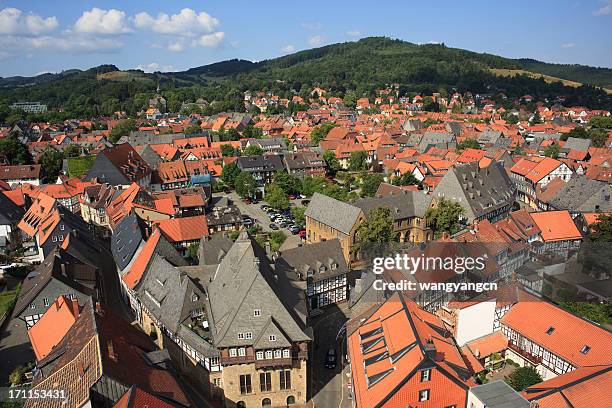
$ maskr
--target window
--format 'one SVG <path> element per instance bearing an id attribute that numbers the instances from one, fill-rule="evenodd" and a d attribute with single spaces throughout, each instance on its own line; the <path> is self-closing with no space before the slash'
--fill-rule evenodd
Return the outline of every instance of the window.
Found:
<path id="1" fill-rule="evenodd" d="M 213 379 L 213 383 L 216 387 L 220 387 L 221 385 L 221 378 L 215 378 Z"/>
<path id="2" fill-rule="evenodd" d="M 276 336 L 274 335 L 270 335 L 269 337 L 269 341 L 276 341 Z"/>
<path id="3" fill-rule="evenodd" d="M 193 293 L 191 298 L 192 302 L 195 302 L 199 300 L 199 296 L 195 293 Z"/>
<path id="4" fill-rule="evenodd" d="M 271 406 L 271 400 L 268 398 L 264 398 L 262 401 L 262 407 L 267 407 Z"/>
<path id="5" fill-rule="evenodd" d="M 245 334 L 245 338 L 248 339 L 252 339 L 252 332 L 246 332 Z"/>
<path id="6" fill-rule="evenodd" d="M 258 317 L 261 316 L 261 310 L 259 309 L 255 309 L 254 312 L 254 317 Z"/>
<path id="7" fill-rule="evenodd" d="M 281 390 L 290 389 L 291 387 L 291 372 L 288 370 L 282 370 L 279 372 L 280 388 Z"/>
<path id="8" fill-rule="evenodd" d="M 283 352 L 283 358 L 289 358 L 291 357 L 290 353 L 290 349 L 284 349 Z"/>
<path id="9" fill-rule="evenodd" d="M 65 230 L 65 225 L 63 224 L 61 225 L 60 226 L 60 230 L 63 231 Z"/>
<path id="10" fill-rule="evenodd" d="M 64 238 L 63 235 L 59 235 L 61 236 L 58 236 L 58 240 L 61 242 L 62 242 Z"/>
<path id="11" fill-rule="evenodd" d="M 238 339 L 242 339 L 240 340 L 244 339 L 244 333 L 238 333 L 237 335 Z"/>
<path id="12" fill-rule="evenodd" d="M 246 355 L 246 349 L 243 347 L 242 347 L 238 349 L 238 355 L 242 357 Z"/>
<path id="13" fill-rule="evenodd" d="M 52 242 L 57 242 L 57 236 L 52 236 Z"/>
<path id="14" fill-rule="evenodd" d="M 31 308 L 29 309 L 35 309 L 36 307 L 37 306 L 33 303 L 30 303 L 29 307 Z"/>
<path id="15" fill-rule="evenodd" d="M 258 360 L 262 360 L 264 357 L 264 352 L 262 351 L 257 351 L 256 354 L 256 359 Z"/>
<path id="16" fill-rule="evenodd" d="M 239 408 L 246 408 L 246 403 L 243 401 L 239 401 L 236 403 L 236 407 Z"/>
<path id="17" fill-rule="evenodd" d="M 295 400 L 296 401 L 294 396 L 293 395 L 289 395 L 291 396 L 288 396 L 286 400 L 286 404 L 289 405 L 295 404 Z"/>
<path id="18" fill-rule="evenodd" d="M 267 372 L 265 373 L 260 373 L 260 390 L 263 392 L 268 392 L 272 390 L 271 381 L 271 373 Z"/>
<path id="19" fill-rule="evenodd" d="M 421 373 L 421 382 L 425 382 L 430 381 L 431 373 L 431 369 L 426 369 L 428 370 L 422 370 Z"/>
<path id="20" fill-rule="evenodd" d="M 424 390 L 419 391 L 419 402 L 421 402 L 429 400 L 429 394 L 430 390 L 428 389 Z"/>
<path id="21" fill-rule="evenodd" d="M 275 351 L 274 349 L 274 358 L 281 358 L 282 354 L 282 351 L 280 349 L 276 349 Z"/>
<path id="22" fill-rule="evenodd" d="M 252 393 L 251 376 L 250 374 L 243 374 L 245 375 L 240 375 L 240 393 L 243 394 L 248 394 Z"/>
<path id="23" fill-rule="evenodd" d="M 581 353 L 586 355 L 590 350 L 591 349 L 590 346 L 586 345 L 584 345 L 582 349 L 580 351 Z"/>
<path id="24" fill-rule="evenodd" d="M 44 298 L 43 301 L 44 306 L 47 307 L 49 306 L 49 300 L 48 298 Z"/>
<path id="25" fill-rule="evenodd" d="M 551 326 L 551 328 L 550 326 L 546 332 L 547 335 L 551 335 L 555 330 L 555 328 Z"/>
<path id="26" fill-rule="evenodd" d="M 234 348 L 230 348 L 229 351 L 229 356 L 232 357 L 236 357 L 237 355 L 237 350 Z"/>
<path id="27" fill-rule="evenodd" d="M 273 354 L 271 350 L 267 350 L 265 353 L 266 359 L 272 359 L 273 355 Z"/>

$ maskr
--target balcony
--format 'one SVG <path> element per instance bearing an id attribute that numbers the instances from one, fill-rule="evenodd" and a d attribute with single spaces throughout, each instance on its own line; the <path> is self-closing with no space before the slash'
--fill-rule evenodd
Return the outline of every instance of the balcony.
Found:
<path id="1" fill-rule="evenodd" d="M 540 357 L 534 356 L 527 352 L 521 349 L 516 345 L 511 343 L 509 343 L 509 348 L 527 360 L 536 365 L 541 364 L 542 360 Z"/>
<path id="2" fill-rule="evenodd" d="M 221 357 L 220 360 L 220 364 L 223 365 L 246 364 L 251 364 L 255 359 L 251 356 L 238 356 L 234 357 Z"/>

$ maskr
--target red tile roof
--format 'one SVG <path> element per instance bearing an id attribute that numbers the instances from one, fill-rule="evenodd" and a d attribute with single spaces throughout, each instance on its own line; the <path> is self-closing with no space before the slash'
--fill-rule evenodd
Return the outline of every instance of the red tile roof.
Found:
<path id="1" fill-rule="evenodd" d="M 37 359 L 41 360 L 59 343 L 75 322 L 79 314 L 79 306 L 76 299 L 70 300 L 64 296 L 59 296 L 53 303 L 37 323 L 28 330 L 28 335 Z"/>
<path id="2" fill-rule="evenodd" d="M 606 364 L 612 364 L 612 333 L 545 301 L 528 301 L 515 304 L 502 319 L 502 324 L 509 327 L 553 353 L 559 356 L 577 367 Z M 581 352 L 585 346 L 591 347 L 586 353 Z"/>
<path id="3" fill-rule="evenodd" d="M 492 354 L 497 353 L 504 350 L 508 347 L 508 340 L 504 334 L 500 330 L 493 333 L 482 337 L 472 341 L 467 344 L 468 347 L 477 358 L 483 358 Z"/>
<path id="4" fill-rule="evenodd" d="M 550 242 L 568 240 L 578 240 L 582 238 L 581 234 L 574 222 L 570 214 L 567 210 L 561 210 L 559 211 L 554 211 L 529 213 L 535 224 L 540 230 L 540 234 L 545 242 Z"/>
<path id="5" fill-rule="evenodd" d="M 197 216 L 178 218 L 174 218 L 162 221 L 158 224 L 161 231 L 170 242 L 176 242 L 197 240 L 209 234 L 205 215 L 199 215 Z"/>
<path id="6" fill-rule="evenodd" d="M 130 269 L 122 278 L 122 279 L 131 290 L 138 284 L 144 273 L 152 257 L 161 236 L 160 231 L 156 228 L 143 246 L 140 252 L 136 256 L 136 258 Z"/>

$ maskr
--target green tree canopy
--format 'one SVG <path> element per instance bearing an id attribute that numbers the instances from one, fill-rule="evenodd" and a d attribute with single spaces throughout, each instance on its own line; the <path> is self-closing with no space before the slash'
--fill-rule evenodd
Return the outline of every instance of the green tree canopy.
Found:
<path id="1" fill-rule="evenodd" d="M 232 162 L 232 163 L 225 165 L 222 170 L 221 178 L 224 183 L 231 188 L 235 188 L 235 181 L 237 177 L 241 172 L 236 163 L 237 162 Z"/>
<path id="2" fill-rule="evenodd" d="M 235 179 L 234 183 L 236 192 L 241 198 L 252 197 L 254 196 L 257 190 L 257 184 L 255 180 L 250 173 L 246 172 L 240 172 Z"/>
<path id="3" fill-rule="evenodd" d="M 236 156 L 237 154 L 236 149 L 230 144 L 222 144 L 221 147 L 221 152 L 223 157 L 227 157 Z"/>
<path id="4" fill-rule="evenodd" d="M 336 176 L 335 175 L 341 168 L 340 162 L 339 161 L 336 157 L 335 152 L 331 150 L 326 150 L 323 155 L 324 160 L 326 164 L 328 173 L 332 176 Z"/>
<path id="5" fill-rule="evenodd" d="M 550 157 L 555 159 L 558 158 L 560 151 L 560 147 L 558 144 L 554 143 L 545 148 L 544 150 L 544 154 L 546 157 Z"/>
<path id="6" fill-rule="evenodd" d="M 304 225 L 305 223 L 305 216 L 304 216 L 306 208 L 302 206 L 295 206 L 291 207 L 291 213 L 297 225 Z"/>
<path id="7" fill-rule="evenodd" d="M 263 154 L 263 150 L 260 146 L 253 144 L 251 144 L 243 150 L 243 154 L 247 156 L 254 156 Z"/>
<path id="8" fill-rule="evenodd" d="M 81 154 L 83 149 L 78 145 L 73 143 L 72 143 L 64 149 L 64 155 L 67 157 L 79 157 Z"/>
<path id="9" fill-rule="evenodd" d="M 315 127 L 311 132 L 311 141 L 312 145 L 318 146 L 320 141 L 324 139 L 332 128 L 339 126 L 334 123 L 330 122 L 325 123 Z"/>
<path id="10" fill-rule="evenodd" d="M 136 124 L 134 119 L 126 119 L 113 127 L 110 133 L 109 139 L 112 143 L 116 143 L 121 137 L 129 135 L 130 131 L 136 130 L 137 128 Z"/>
<path id="11" fill-rule="evenodd" d="M 384 175 L 380 173 L 366 173 L 361 181 L 361 197 L 373 197 L 378 189 L 380 185 L 384 180 Z"/>
<path id="12" fill-rule="evenodd" d="M 458 232 L 461 228 L 460 221 L 460 216 L 466 211 L 458 203 L 448 200 L 442 199 L 435 208 L 428 209 L 425 216 L 429 227 L 433 230 L 436 237 L 440 236 L 441 232 L 447 232 L 451 234 Z"/>
<path id="13" fill-rule="evenodd" d="M 516 369 L 507 377 L 506 381 L 511 387 L 517 391 L 522 391 L 531 386 L 539 383 L 544 380 L 534 367 L 528 366 L 520 367 Z"/>
<path id="14" fill-rule="evenodd" d="M 278 184 L 273 183 L 267 186 L 266 191 L 265 199 L 272 208 L 279 209 L 285 209 L 289 207 L 289 200 L 287 194 Z"/>
<path id="15" fill-rule="evenodd" d="M 366 151 L 360 150 L 362 151 L 353 151 L 349 156 L 348 162 L 348 166 L 349 170 L 354 171 L 361 171 L 367 169 L 367 165 L 366 160 L 368 155 Z"/>
<path id="16" fill-rule="evenodd" d="M 612 214 L 603 215 L 602 214 L 598 216 L 597 222 L 591 225 L 591 232 L 589 233 L 589 237 L 591 241 L 598 242 L 612 242 Z"/>
<path id="17" fill-rule="evenodd" d="M 392 180 L 392 184 L 397 186 L 401 186 L 416 185 L 420 188 L 422 189 L 422 182 L 417 179 L 412 173 L 407 172 L 398 177 L 394 177 Z"/>
<path id="18" fill-rule="evenodd" d="M 457 146 L 457 151 L 462 151 L 467 148 L 478 149 L 480 149 L 480 145 L 476 139 L 468 138 L 459 143 Z"/>
<path id="19" fill-rule="evenodd" d="M 394 232 L 393 221 L 390 209 L 381 207 L 370 211 L 366 218 L 359 226 L 356 233 L 356 246 L 359 251 L 367 250 L 368 245 L 381 244 L 392 242 L 396 239 L 396 233 Z"/>
<path id="20" fill-rule="evenodd" d="M 54 148 L 49 146 L 44 151 L 39 158 L 38 162 L 41 166 L 44 176 L 43 182 L 47 183 L 55 183 L 61 171 L 64 157 L 64 154 Z"/>
<path id="21" fill-rule="evenodd" d="M 301 188 L 301 184 L 300 180 L 296 177 L 287 173 L 285 170 L 276 173 L 274 179 L 274 183 L 280 187 L 287 195 L 299 193 Z"/>
<path id="22" fill-rule="evenodd" d="M 32 163 L 32 158 L 29 151 L 26 146 L 19 142 L 15 134 L 11 133 L 7 137 L 0 139 L 0 163 L 3 163 L 11 165 L 24 164 L 28 164 Z"/>

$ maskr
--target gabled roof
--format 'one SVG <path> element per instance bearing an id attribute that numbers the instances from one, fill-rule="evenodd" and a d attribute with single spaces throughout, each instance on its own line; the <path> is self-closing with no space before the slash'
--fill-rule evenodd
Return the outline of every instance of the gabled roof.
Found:
<path id="1" fill-rule="evenodd" d="M 112 408 L 176 408 L 178 405 L 168 402 L 149 393 L 134 385 L 126 391 L 126 393 L 115 404 Z"/>
<path id="2" fill-rule="evenodd" d="M 285 337 L 291 342 L 308 341 L 309 339 L 285 302 L 292 299 L 282 299 L 283 295 L 275 282 L 274 274 L 263 251 L 244 231 L 236 241 L 221 262 L 212 281 L 208 286 L 209 301 L 208 308 L 214 342 L 217 347 L 225 347 L 254 344 L 254 340 L 249 339 L 238 339 L 237 334 L 251 331 L 255 340 L 262 332 L 268 325 L 268 319 L 272 318 Z M 254 310 L 260 310 L 259 315 L 255 315 Z"/>
<path id="3" fill-rule="evenodd" d="M 315 193 L 312 198 L 305 212 L 305 216 L 313 219 L 340 231 L 345 234 L 349 234 L 362 214 L 362 210 L 355 206 L 343 202 L 319 193 Z"/>
<path id="4" fill-rule="evenodd" d="M 530 401 L 537 401 L 539 408 L 594 407 L 605 407 L 612 406 L 612 395 L 609 390 L 612 389 L 612 365 L 600 365 L 583 367 L 532 386 L 523 391 L 521 394 Z"/>
<path id="5" fill-rule="evenodd" d="M 575 224 L 570 214 L 567 210 L 562 210 L 558 211 L 536 212 L 529 214 L 540 231 L 541 236 L 545 242 L 549 242 L 567 240 L 579 240 L 583 237 Z"/>
<path id="6" fill-rule="evenodd" d="M 18 227 L 29 236 L 35 236 L 41 221 L 51 213 L 55 207 L 55 199 L 41 192 L 34 200 L 32 204 L 19 223 Z"/>
<path id="7" fill-rule="evenodd" d="M 505 314 L 501 321 L 504 325 L 509 327 L 558 356 L 578 367 L 594 365 L 612 364 L 612 333 L 603 328 L 589 322 L 545 301 L 524 301 L 516 304 Z M 584 349 L 588 345 L 588 350 Z"/>
<path id="8" fill-rule="evenodd" d="M 167 219 L 158 223 L 159 228 L 166 238 L 171 242 L 191 241 L 200 239 L 209 234 L 208 227 L 205 215 L 196 215 L 198 216 L 175 218 Z"/>
<path id="9" fill-rule="evenodd" d="M 36 179 L 40 178 L 41 169 L 41 165 L 37 164 L 33 164 L 29 165 L 24 165 L 0 166 L 0 180 L 17 180 Z"/>
<path id="10" fill-rule="evenodd" d="M 28 335 L 36 356 L 37 360 L 42 360 L 61 340 L 76 321 L 79 314 L 79 306 L 76 299 L 71 300 L 63 295 L 57 298 L 37 323 L 28 330 Z"/>
<path id="11" fill-rule="evenodd" d="M 313 280 L 319 280 L 342 274 L 347 273 L 349 269 L 344 257 L 339 239 L 333 239 L 290 249 L 281 252 L 282 260 L 286 263 L 305 279 L 311 275 Z"/>

